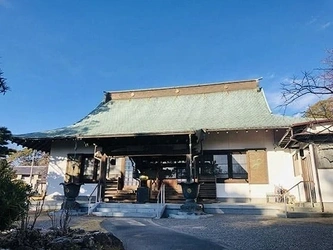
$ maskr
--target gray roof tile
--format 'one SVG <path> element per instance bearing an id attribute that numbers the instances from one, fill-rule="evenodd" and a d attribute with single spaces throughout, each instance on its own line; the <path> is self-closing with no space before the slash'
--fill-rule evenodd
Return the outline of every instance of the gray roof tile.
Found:
<path id="1" fill-rule="evenodd" d="M 17 138 L 46 138 L 112 136 L 123 136 L 135 134 L 166 133 L 174 133 L 187 132 L 201 129 L 208 130 L 230 130 L 251 129 L 284 128 L 288 127 L 294 123 L 306 121 L 306 118 L 299 118 L 283 116 L 271 114 L 262 89 L 256 88 L 227 91 L 226 90 L 209 93 L 199 93 L 184 95 L 176 95 L 156 97 L 117 99 L 105 103 L 101 103 L 98 107 L 80 121 L 70 126 L 48 131 L 14 136 Z"/>

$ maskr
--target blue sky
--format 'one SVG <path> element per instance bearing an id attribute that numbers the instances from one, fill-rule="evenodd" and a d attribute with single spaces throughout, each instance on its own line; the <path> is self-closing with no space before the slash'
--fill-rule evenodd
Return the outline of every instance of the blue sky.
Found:
<path id="1" fill-rule="evenodd" d="M 83 117 L 99 104 L 103 97 L 103 91 L 158 87 L 258 78 L 263 77 L 260 83 L 264 89 L 269 103 L 274 112 L 280 112 L 275 108 L 280 102 L 280 83 L 304 71 L 319 67 L 328 49 L 333 48 L 333 0 L 308 1 L 274 1 L 260 0 L 256 1 L 188 0 L 131 0 L 115 1 L 57 0 L 51 1 L 39 0 L 0 0 L 0 65 L 12 90 L 0 98 L 1 113 L 0 126 L 6 126 L 15 134 L 45 130 L 70 125 Z M 308 98 L 289 108 L 288 113 L 293 114 L 305 108 L 314 99 Z"/>

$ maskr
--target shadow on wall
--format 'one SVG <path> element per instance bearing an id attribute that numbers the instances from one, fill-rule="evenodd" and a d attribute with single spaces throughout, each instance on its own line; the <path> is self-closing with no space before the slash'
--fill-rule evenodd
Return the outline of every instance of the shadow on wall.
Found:
<path id="1" fill-rule="evenodd" d="M 50 198 L 54 196 L 63 195 L 63 186 L 60 185 L 60 183 L 64 182 L 64 176 L 55 172 L 49 172 L 47 178 L 47 196 Z"/>
<path id="2" fill-rule="evenodd" d="M 65 175 L 65 169 L 61 168 L 61 166 L 59 166 L 60 161 L 61 163 L 65 161 L 67 162 L 67 157 L 56 156 L 56 157 L 51 156 L 50 158 L 49 165 L 49 172 L 52 169 L 54 169 L 54 172 L 59 174 L 59 173 L 63 175 L 64 177 Z"/>
<path id="3" fill-rule="evenodd" d="M 324 203 L 333 203 L 333 187 L 333 169 L 319 169 L 320 183 L 321 190 L 322 194 L 322 198 Z M 331 206 L 325 206 L 325 210 L 328 210 L 333 212 L 333 205 L 329 205 Z"/>

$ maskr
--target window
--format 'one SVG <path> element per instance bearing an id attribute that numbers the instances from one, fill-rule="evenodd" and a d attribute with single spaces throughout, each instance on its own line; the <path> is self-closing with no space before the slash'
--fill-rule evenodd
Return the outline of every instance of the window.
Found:
<path id="1" fill-rule="evenodd" d="M 93 155 L 91 154 L 69 154 L 68 157 L 66 173 L 65 182 L 72 182 L 76 183 L 89 182 L 95 182 L 97 181 L 98 171 L 98 161 L 94 159 Z"/>
<path id="2" fill-rule="evenodd" d="M 203 156 L 199 162 L 199 175 L 206 175 L 214 176 L 223 182 L 223 180 L 228 179 L 247 179 L 248 177 L 247 162 L 247 158 L 246 151 L 242 151 L 238 152 L 229 151 L 225 152 L 225 151 L 220 152 L 216 151 L 205 151 Z"/>
<path id="3" fill-rule="evenodd" d="M 298 176 L 301 175 L 301 170 L 300 166 L 301 167 L 299 162 L 298 153 L 295 153 L 292 157 L 293 161 L 294 175 L 294 176 Z"/>
<path id="4" fill-rule="evenodd" d="M 229 178 L 229 174 L 228 159 L 228 155 L 213 155 L 214 170 L 215 174 L 216 174 L 221 178 Z"/>
<path id="5" fill-rule="evenodd" d="M 95 169 L 96 163 L 95 165 L 96 161 L 93 157 L 83 157 L 83 179 L 88 180 L 86 179 L 90 180 L 94 179 Z"/>
<path id="6" fill-rule="evenodd" d="M 186 179 L 186 169 L 184 168 L 177 168 L 176 172 L 177 178 L 178 179 Z"/>
<path id="7" fill-rule="evenodd" d="M 246 153 L 233 153 L 232 156 L 232 178 L 241 178 L 246 179 L 248 178 L 247 167 L 247 160 Z"/>

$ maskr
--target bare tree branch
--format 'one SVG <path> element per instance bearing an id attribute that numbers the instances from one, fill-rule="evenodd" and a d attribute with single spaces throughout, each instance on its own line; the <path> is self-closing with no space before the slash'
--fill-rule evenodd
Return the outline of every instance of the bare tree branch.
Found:
<path id="1" fill-rule="evenodd" d="M 303 97 L 310 95 L 314 95 L 320 98 L 326 96 L 330 97 L 333 96 L 333 49 L 328 50 L 328 56 L 323 62 L 326 66 L 326 67 L 312 70 L 314 71 L 303 71 L 301 79 L 295 76 L 289 81 L 281 83 L 282 95 L 284 102 L 281 106 L 285 108 L 298 100 Z M 321 110 L 320 116 L 314 114 L 315 110 L 307 110 L 305 113 L 306 116 L 313 115 L 313 117 L 333 118 L 331 105 Z"/>

